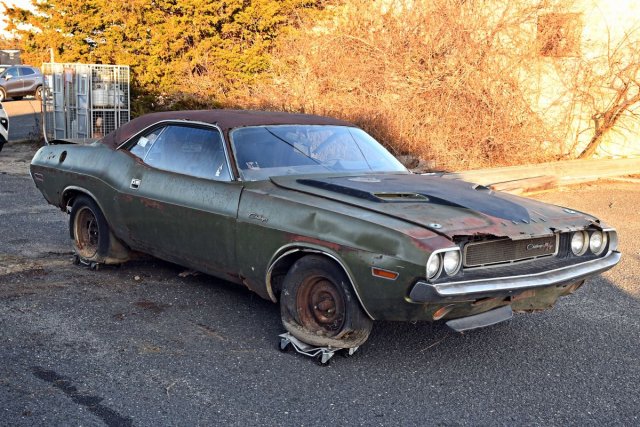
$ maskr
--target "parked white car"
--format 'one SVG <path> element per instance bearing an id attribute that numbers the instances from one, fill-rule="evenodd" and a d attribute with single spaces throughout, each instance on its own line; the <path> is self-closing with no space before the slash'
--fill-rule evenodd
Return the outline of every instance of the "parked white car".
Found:
<path id="1" fill-rule="evenodd" d="M 0 152 L 4 145 L 8 140 L 9 123 L 9 119 L 7 114 L 3 107 L 1 102 L 0 105 Z"/>

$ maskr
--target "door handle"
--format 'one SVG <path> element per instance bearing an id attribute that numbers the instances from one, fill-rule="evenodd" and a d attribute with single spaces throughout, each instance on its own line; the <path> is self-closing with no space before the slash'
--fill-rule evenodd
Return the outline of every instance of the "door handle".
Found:
<path id="1" fill-rule="evenodd" d="M 135 178 L 131 180 L 130 187 L 132 189 L 138 189 L 141 183 L 141 180 Z"/>

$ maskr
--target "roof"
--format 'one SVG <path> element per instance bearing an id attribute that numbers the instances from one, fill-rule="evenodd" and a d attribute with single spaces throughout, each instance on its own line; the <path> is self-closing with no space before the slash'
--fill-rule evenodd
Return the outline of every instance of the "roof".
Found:
<path id="1" fill-rule="evenodd" d="M 181 120 L 217 124 L 222 130 L 226 134 L 230 129 L 249 126 L 294 124 L 354 126 L 350 123 L 332 118 L 313 115 L 278 112 L 243 110 L 219 110 L 172 111 L 147 114 L 130 121 L 104 137 L 100 142 L 113 148 L 117 147 L 139 132 L 157 122 L 169 120 Z"/>

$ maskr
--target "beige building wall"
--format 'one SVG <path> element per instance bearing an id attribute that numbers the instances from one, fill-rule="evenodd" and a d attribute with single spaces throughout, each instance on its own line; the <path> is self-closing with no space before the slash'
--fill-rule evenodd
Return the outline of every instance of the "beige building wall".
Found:
<path id="1" fill-rule="evenodd" d="M 520 79 L 522 91 L 531 104 L 532 110 L 540 115 L 548 126 L 551 134 L 541 138 L 549 138 L 549 149 L 568 155 L 576 155 L 582 152 L 594 135 L 597 115 L 607 111 L 624 83 L 630 76 L 629 70 L 623 71 L 628 64 L 640 64 L 640 0 L 479 0 L 472 2 L 461 2 L 459 7 L 484 15 L 487 28 L 478 32 L 478 37 L 485 37 L 488 32 L 497 30 L 500 45 L 494 58 L 499 68 L 515 61 L 521 61 Z M 597 157 L 640 155 L 640 119 L 627 111 L 613 130 L 606 132 Z M 418 7 L 427 7 L 428 0 L 371 0 L 379 5 L 381 13 L 399 13 Z M 627 95 L 631 97 L 638 93 L 637 82 Z M 501 20 L 507 23 L 508 28 L 500 28 Z M 635 106 L 640 116 L 640 105 Z M 621 80 L 616 74 L 626 77 Z"/>
<path id="2" fill-rule="evenodd" d="M 633 77 L 640 79 L 636 69 L 633 73 L 629 67 L 640 62 L 640 2 L 636 0 L 559 0 L 554 2 L 539 2 L 546 5 L 539 10 L 538 17 L 531 35 L 536 41 L 537 59 L 523 65 L 522 84 L 535 112 L 539 113 L 564 143 L 558 150 L 566 154 L 580 154 L 594 136 L 596 120 L 602 120 L 600 115 L 609 109 L 624 86 Z M 596 156 L 602 157 L 640 155 L 640 119 L 629 112 L 625 112 L 614 129 L 606 132 Z M 631 83 L 627 99 L 638 94 L 638 83 Z M 633 108 L 640 114 L 640 104 L 636 103 Z"/>

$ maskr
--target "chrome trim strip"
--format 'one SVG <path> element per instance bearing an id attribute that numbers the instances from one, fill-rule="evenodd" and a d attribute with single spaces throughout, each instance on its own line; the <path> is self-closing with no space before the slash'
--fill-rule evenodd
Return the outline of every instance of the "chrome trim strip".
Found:
<path id="1" fill-rule="evenodd" d="M 609 249 L 610 251 L 617 250 L 618 243 L 618 239 L 617 232 L 615 228 L 606 228 L 608 229 L 604 229 L 601 231 L 608 233 L 609 243 Z"/>
<path id="2" fill-rule="evenodd" d="M 100 202 L 93 193 L 86 189 L 85 188 L 73 185 L 71 185 L 64 188 L 64 189 L 60 194 L 59 207 L 64 199 L 65 194 L 69 191 L 77 191 L 82 193 L 91 197 L 98 206 L 104 215 L 105 210 L 103 208 Z"/>
<path id="3" fill-rule="evenodd" d="M 501 291 L 509 291 L 521 289 L 548 286 L 581 279 L 587 276 L 597 274 L 607 270 L 616 265 L 621 260 L 621 254 L 616 251 L 611 251 L 605 257 L 585 262 L 581 264 L 568 266 L 557 269 L 534 274 L 508 277 L 504 277 L 437 284 L 433 284 L 421 281 L 416 284 L 410 293 L 414 294 L 415 289 L 422 288 L 427 291 L 433 291 L 432 294 L 443 298 L 460 297 L 468 298 L 474 294 L 480 294 Z M 411 298 L 417 303 L 422 301 Z"/>
<path id="4" fill-rule="evenodd" d="M 323 250 L 308 247 L 300 246 L 296 244 L 288 244 L 276 251 L 278 253 L 283 250 L 286 250 L 272 262 L 268 268 L 265 280 L 268 295 L 275 304 L 278 301 L 273 292 L 271 281 L 271 275 L 276 264 L 283 258 L 293 253 L 298 252 L 315 253 L 325 255 L 338 263 L 346 274 L 352 286 L 352 288 L 363 310 L 371 320 L 376 320 L 368 311 L 361 298 L 355 285 L 355 281 L 343 262 L 338 257 Z M 298 246 L 295 248 L 287 251 L 286 247 Z"/>

